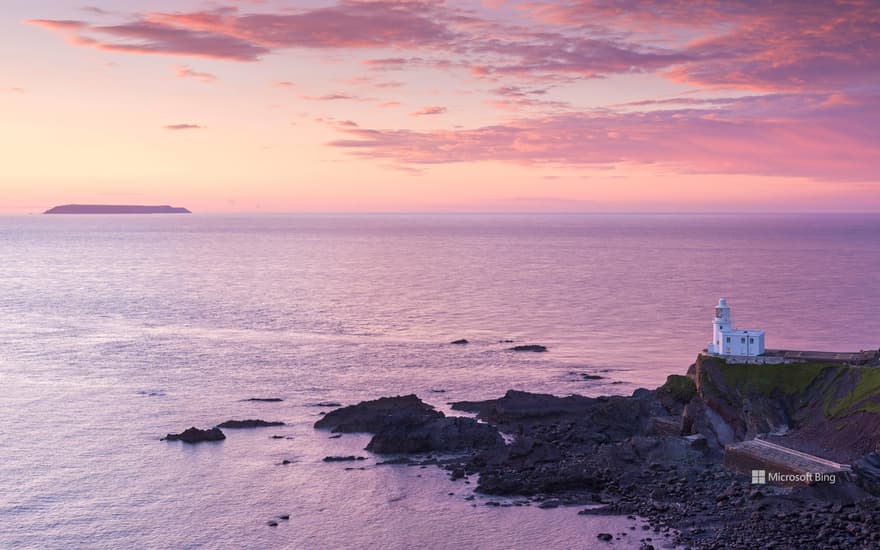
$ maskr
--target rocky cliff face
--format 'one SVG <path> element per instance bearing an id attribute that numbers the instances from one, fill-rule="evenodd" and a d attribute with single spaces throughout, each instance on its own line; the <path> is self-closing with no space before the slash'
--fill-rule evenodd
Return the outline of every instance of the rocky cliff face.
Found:
<path id="1" fill-rule="evenodd" d="M 852 462 L 875 449 L 880 442 L 880 369 L 835 364 L 801 363 L 774 365 L 729 364 L 720 358 L 700 355 L 688 373 L 696 385 L 696 397 L 687 404 L 683 416 L 684 432 L 704 434 L 711 448 L 720 448 L 729 443 L 759 436 L 784 438 L 792 447 L 843 462 Z"/>

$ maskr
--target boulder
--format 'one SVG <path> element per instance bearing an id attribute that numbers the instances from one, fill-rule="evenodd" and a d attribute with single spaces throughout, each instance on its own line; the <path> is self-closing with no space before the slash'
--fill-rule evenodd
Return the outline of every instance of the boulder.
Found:
<path id="1" fill-rule="evenodd" d="M 314 427 L 320 429 L 328 429 L 336 433 L 350 433 L 357 432 L 378 433 L 388 426 L 414 426 L 423 424 L 431 420 L 445 416 L 423 402 L 415 395 L 388 397 L 363 402 L 331 411 L 315 423 Z"/>
<path id="2" fill-rule="evenodd" d="M 541 345 L 533 345 L 518 345 L 508 349 L 512 351 L 521 352 L 548 352 L 548 347 Z"/>
<path id="3" fill-rule="evenodd" d="M 213 441 L 220 441 L 226 438 L 224 433 L 218 428 L 204 429 L 199 429 L 195 427 L 191 427 L 178 434 L 169 433 L 161 440 L 170 441 L 181 441 L 185 443 L 195 443 Z"/>
<path id="4" fill-rule="evenodd" d="M 469 343 L 470 342 L 466 339 L 459 339 L 451 342 L 451 344 L 456 345 L 465 345 Z"/>

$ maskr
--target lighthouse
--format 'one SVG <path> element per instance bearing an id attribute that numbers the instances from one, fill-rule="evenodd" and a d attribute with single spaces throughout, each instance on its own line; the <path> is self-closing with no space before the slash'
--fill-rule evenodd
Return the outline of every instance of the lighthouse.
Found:
<path id="1" fill-rule="evenodd" d="M 753 329 L 734 329 L 731 309 L 725 297 L 721 297 L 715 309 L 713 324 L 713 337 L 707 348 L 708 353 L 727 356 L 752 357 L 764 354 L 765 331 Z"/>

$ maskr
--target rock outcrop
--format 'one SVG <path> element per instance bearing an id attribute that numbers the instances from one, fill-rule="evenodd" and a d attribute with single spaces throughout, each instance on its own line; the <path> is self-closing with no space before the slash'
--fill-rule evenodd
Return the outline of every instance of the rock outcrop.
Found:
<path id="1" fill-rule="evenodd" d="M 541 345 L 529 344 L 531 345 L 518 345 L 508 349 L 512 351 L 521 352 L 548 352 L 548 347 Z"/>
<path id="2" fill-rule="evenodd" d="M 341 432 L 363 431 L 375 434 L 367 449 L 380 453 L 416 453 L 455 450 L 461 454 L 422 463 L 441 463 L 454 481 L 478 474 L 477 491 L 493 495 L 525 495 L 542 502 L 543 507 L 579 503 L 602 504 L 581 514 L 636 514 L 647 518 L 658 542 L 698 548 L 829 547 L 880 547 L 880 501 L 864 491 L 880 494 L 880 369 L 819 364 L 735 365 L 714 357 L 700 356 L 686 376 L 671 375 L 658 390 L 637 390 L 629 397 L 562 397 L 511 390 L 497 400 L 453 402 L 453 409 L 475 413 L 486 425 L 469 418 L 446 417 L 413 395 L 380 399 L 332 411 L 315 426 Z M 843 462 L 854 462 L 855 485 L 846 474 L 835 484 L 784 488 L 768 485 L 756 490 L 746 476 L 724 468 L 720 456 L 724 445 L 759 435 L 769 439 L 775 434 L 787 446 Z M 514 436 L 509 444 L 501 444 L 499 430 Z"/>
<path id="3" fill-rule="evenodd" d="M 490 448 L 503 445 L 503 439 L 495 428 L 469 418 L 448 417 L 423 402 L 415 395 L 382 398 L 357 404 L 332 411 L 316 422 L 315 427 L 343 433 L 362 432 L 375 434 L 366 449 L 381 454 L 447 452 Z"/>
<path id="4" fill-rule="evenodd" d="M 775 437 L 800 450 L 849 464 L 880 445 L 880 369 L 839 364 L 799 363 L 770 365 L 730 364 L 714 356 L 700 355 L 689 372 L 696 385 L 697 395 L 686 407 L 683 423 L 689 433 L 703 433 L 712 447 L 720 447 L 731 442 L 751 439 L 757 436 Z"/>
<path id="5" fill-rule="evenodd" d="M 226 439 L 225 435 L 219 428 L 201 429 L 195 427 L 191 427 L 178 434 L 169 433 L 161 440 L 168 441 L 181 441 L 185 443 L 195 443 L 215 441 L 220 441 Z"/>

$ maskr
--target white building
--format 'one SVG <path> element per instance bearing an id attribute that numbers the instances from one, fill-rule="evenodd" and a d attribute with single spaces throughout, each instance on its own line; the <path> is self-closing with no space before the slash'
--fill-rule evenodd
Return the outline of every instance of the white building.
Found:
<path id="1" fill-rule="evenodd" d="M 721 298 L 715 309 L 715 314 L 713 322 L 713 340 L 707 347 L 707 352 L 718 355 L 745 356 L 758 356 L 763 354 L 765 350 L 765 334 L 764 330 L 742 329 L 735 329 L 728 304 L 726 298 Z"/>

